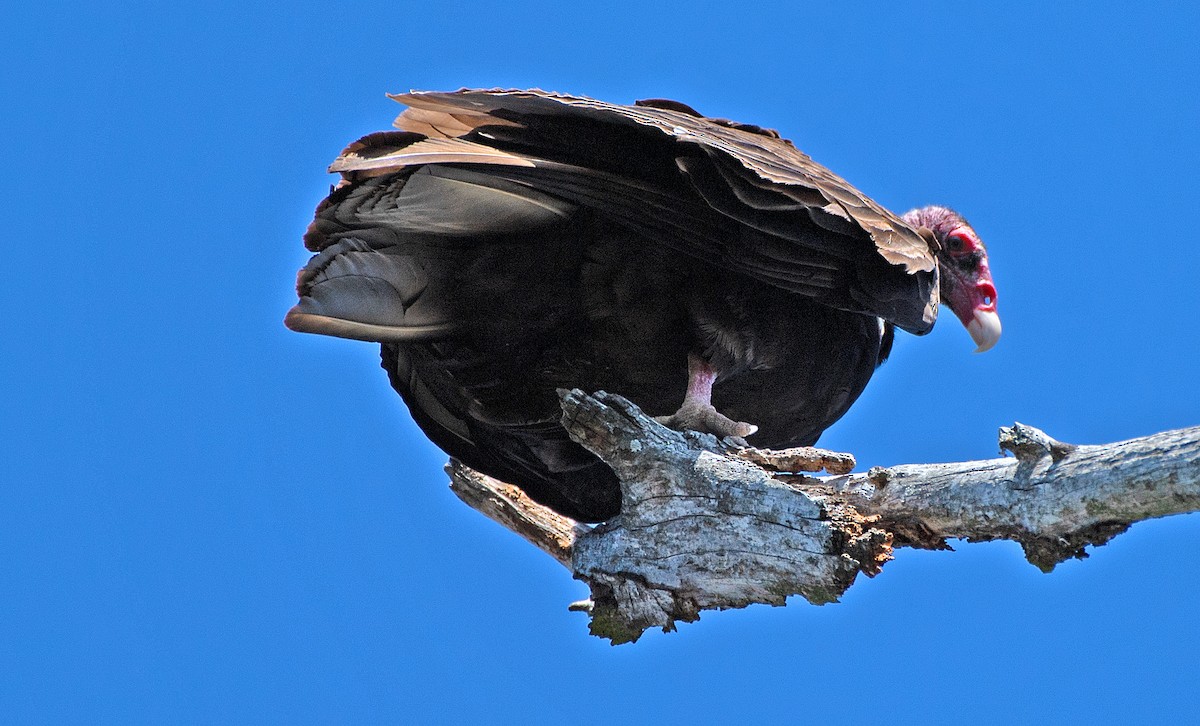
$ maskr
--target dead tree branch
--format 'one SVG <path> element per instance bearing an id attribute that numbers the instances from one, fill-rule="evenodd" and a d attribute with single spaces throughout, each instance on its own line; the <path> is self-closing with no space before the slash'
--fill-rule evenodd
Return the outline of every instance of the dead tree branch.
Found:
<path id="1" fill-rule="evenodd" d="M 890 558 L 894 547 L 946 548 L 947 537 L 979 541 L 1005 539 L 1020 542 L 1029 561 L 1047 572 L 1066 559 L 1085 557 L 1085 546 L 1103 544 L 1138 520 L 1200 510 L 1200 426 L 1102 446 L 1076 446 L 1058 442 L 1037 429 L 1020 424 L 1001 429 L 1000 446 L 1017 457 L 972 462 L 876 467 L 864 474 L 845 474 L 855 463 L 845 455 L 808 448 L 778 452 L 738 449 L 707 435 L 666 429 L 618 395 L 587 393 L 561 391 L 565 426 L 572 437 L 614 468 L 623 485 L 622 515 L 589 529 L 531 502 L 520 491 L 452 462 L 452 488 L 464 501 L 553 555 L 591 588 L 591 600 L 572 607 L 590 611 L 592 633 L 619 643 L 635 641 L 650 626 L 671 630 L 676 621 L 695 621 L 702 610 L 743 607 L 754 602 L 781 605 L 794 593 L 817 605 L 837 600 L 861 572 L 873 577 Z M 815 477 L 798 473 L 823 469 L 842 475 Z"/>

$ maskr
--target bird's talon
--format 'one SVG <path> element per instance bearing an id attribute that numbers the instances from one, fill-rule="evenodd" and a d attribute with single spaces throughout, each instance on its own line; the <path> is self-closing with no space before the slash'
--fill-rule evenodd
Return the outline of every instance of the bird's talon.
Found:
<path id="1" fill-rule="evenodd" d="M 757 426 L 744 422 L 736 422 L 720 413 L 710 404 L 685 403 L 674 415 L 654 417 L 657 422 L 676 430 L 689 430 L 712 434 L 722 439 L 729 438 L 737 439 L 745 445 L 744 437 L 751 435 L 758 430 Z"/>

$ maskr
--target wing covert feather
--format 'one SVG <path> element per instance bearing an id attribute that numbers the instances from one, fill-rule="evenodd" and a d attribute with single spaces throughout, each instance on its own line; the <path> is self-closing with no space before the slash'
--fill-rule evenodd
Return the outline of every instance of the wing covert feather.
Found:
<path id="1" fill-rule="evenodd" d="M 929 271 L 936 265 L 932 253 L 918 233 L 897 217 L 854 188 L 847 182 L 797 149 L 790 141 L 762 133 L 750 132 L 678 110 L 653 106 L 625 106 L 583 97 L 532 90 L 480 90 L 465 89 L 455 92 L 413 92 L 388 96 L 397 101 L 420 110 L 434 110 L 453 114 L 456 108 L 470 113 L 496 116 L 496 112 L 511 111 L 536 115 L 549 115 L 573 112 L 593 117 L 617 117 L 655 129 L 682 142 L 689 142 L 724 153 L 764 180 L 784 187 L 797 186 L 818 192 L 826 199 L 827 212 L 856 221 L 873 239 L 881 255 L 892 264 L 903 265 L 908 272 Z"/>
<path id="2" fill-rule="evenodd" d="M 455 92 L 415 92 L 390 96 L 408 107 L 396 120 L 397 131 L 373 134 L 348 147 L 330 168 L 352 181 L 389 174 L 420 165 L 487 165 L 489 174 L 592 209 L 656 242 L 838 308 L 877 315 L 915 334 L 929 331 L 937 317 L 936 261 L 927 241 L 915 230 L 773 132 L 695 114 L 687 107 L 672 104 L 627 106 L 537 90 L 462 90 Z M 668 159 L 674 180 L 663 184 L 662 158 Z M 619 170 L 606 168 L 608 155 L 626 165 Z M 642 164 L 640 154 L 649 148 L 655 157 Z"/>

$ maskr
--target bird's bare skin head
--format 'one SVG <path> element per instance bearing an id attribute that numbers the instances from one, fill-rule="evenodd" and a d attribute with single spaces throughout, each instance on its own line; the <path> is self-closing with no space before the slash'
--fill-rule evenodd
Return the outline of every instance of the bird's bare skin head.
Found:
<path id="1" fill-rule="evenodd" d="M 932 233 L 939 262 L 941 299 L 955 314 L 966 328 L 977 346 L 976 352 L 984 352 L 995 345 L 1001 334 L 1001 322 L 996 310 L 997 292 L 990 272 L 986 248 L 973 228 L 960 214 L 946 207 L 928 206 L 907 212 L 903 218 L 910 225 L 919 230 L 924 227 Z"/>

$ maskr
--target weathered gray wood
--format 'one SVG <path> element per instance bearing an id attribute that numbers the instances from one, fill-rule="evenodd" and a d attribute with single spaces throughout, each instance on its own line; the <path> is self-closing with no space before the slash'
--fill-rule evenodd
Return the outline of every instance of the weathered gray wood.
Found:
<path id="1" fill-rule="evenodd" d="M 836 600 L 861 573 L 876 575 L 896 546 L 945 548 L 945 538 L 1008 539 L 1021 543 L 1030 562 L 1048 571 L 1065 559 L 1085 556 L 1084 546 L 1102 544 L 1142 519 L 1200 510 L 1200 426 L 1103 446 L 1076 446 L 1055 441 L 1037 429 L 1019 424 L 1001 431 L 1001 446 L 1017 454 L 1016 459 L 874 468 L 864 474 L 817 477 L 779 473 L 780 468 L 811 471 L 822 465 L 837 472 L 854 466 L 852 458 L 815 449 L 768 452 L 740 449 L 707 435 L 666 429 L 617 395 L 562 390 L 563 423 L 572 437 L 612 466 L 623 483 L 622 515 L 593 529 L 570 522 L 524 498 L 519 491 L 454 463 L 450 470 L 455 491 L 466 501 L 553 555 L 591 588 L 592 600 L 572 606 L 591 612 L 591 631 L 616 643 L 635 641 L 645 629 L 698 619 L 701 610 L 743 607 L 754 602 L 781 605 L 794 593 L 818 605 Z"/>
<path id="2" fill-rule="evenodd" d="M 451 489 L 464 503 L 518 534 L 569 568 L 576 539 L 591 529 L 534 502 L 517 487 L 486 476 L 453 459 L 445 468 L 451 479 Z"/>
<path id="3" fill-rule="evenodd" d="M 1084 546 L 1103 544 L 1135 521 L 1200 510 L 1200 426 L 1111 444 L 1096 446 L 1072 446 L 1059 456 L 1065 446 L 1035 429 L 1048 443 L 1042 456 L 945 464 L 905 465 L 876 471 L 874 480 L 859 474 L 828 482 L 861 512 L 880 515 L 884 528 L 916 535 L 900 544 L 935 544 L 948 537 L 982 540 L 1007 539 L 1021 543 L 1030 562 L 1048 572 L 1065 559 L 1085 557 Z M 1002 441 L 1010 433 L 1002 428 Z"/>

